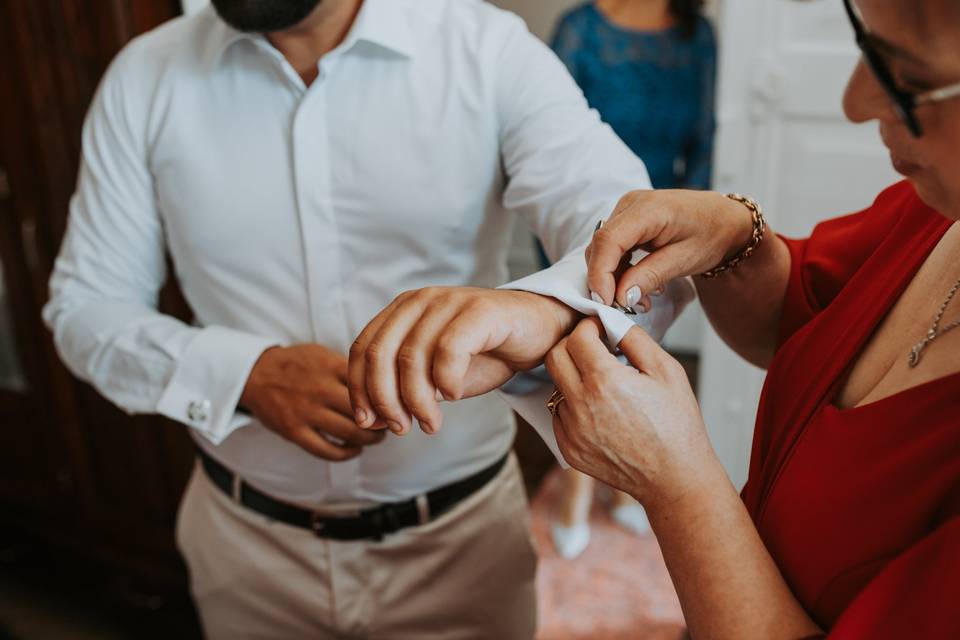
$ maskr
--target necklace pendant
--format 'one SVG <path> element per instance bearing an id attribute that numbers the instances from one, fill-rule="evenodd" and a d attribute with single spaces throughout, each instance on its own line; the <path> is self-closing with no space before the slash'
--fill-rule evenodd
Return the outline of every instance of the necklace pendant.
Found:
<path id="1" fill-rule="evenodd" d="M 919 361 L 920 357 L 920 349 L 915 345 L 911 350 L 908 359 L 908 363 L 911 368 L 916 367 Z"/>

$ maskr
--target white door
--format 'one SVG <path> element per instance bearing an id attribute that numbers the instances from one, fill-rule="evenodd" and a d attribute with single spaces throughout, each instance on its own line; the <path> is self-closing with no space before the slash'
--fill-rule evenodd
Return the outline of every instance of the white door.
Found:
<path id="1" fill-rule="evenodd" d="M 840 103 L 845 83 L 858 57 L 841 1 L 801 2 L 794 0 L 728 0 L 720 4 L 718 29 L 721 43 L 715 188 L 721 191 L 739 191 L 754 196 L 760 202 L 773 229 L 788 236 L 805 237 L 818 221 L 867 207 L 880 190 L 898 179 L 880 142 L 875 123 L 855 126 L 844 119 Z M 722 462 L 738 488 L 745 481 L 756 409 L 764 373 L 737 358 L 708 327 L 704 336 L 699 394 L 708 429 Z"/>

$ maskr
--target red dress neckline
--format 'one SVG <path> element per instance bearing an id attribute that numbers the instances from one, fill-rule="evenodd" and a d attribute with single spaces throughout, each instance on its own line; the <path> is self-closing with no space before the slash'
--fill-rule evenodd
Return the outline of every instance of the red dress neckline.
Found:
<path id="1" fill-rule="evenodd" d="M 763 446 L 761 465 L 755 465 L 759 442 L 755 439 L 749 479 L 743 497 L 758 527 L 763 520 L 766 503 L 793 450 L 813 416 L 833 401 L 839 382 L 865 347 L 869 339 L 912 280 L 952 222 L 922 202 L 908 183 L 900 183 L 887 191 L 891 206 L 900 208 L 902 213 L 876 248 L 830 303 L 785 340 L 779 349 L 769 370 L 758 412 L 756 431 L 769 437 Z M 831 345 L 832 349 L 828 355 L 823 352 L 823 345 Z M 792 393 L 785 393 L 781 386 L 792 387 Z M 943 382 L 953 377 L 949 376 L 931 382 Z M 784 315 L 792 311 L 785 302 Z M 843 409 L 833 406 L 838 412 L 859 408 Z"/>
<path id="2" fill-rule="evenodd" d="M 764 543 L 798 601 L 832 638 L 870 638 L 880 640 L 909 637 L 960 638 L 960 624 L 955 599 L 960 583 L 960 372 L 930 380 L 862 405 L 844 409 L 834 405 L 839 385 L 952 222 L 923 204 L 908 182 L 887 189 L 868 210 L 819 224 L 809 239 L 786 241 L 791 254 L 791 272 L 781 319 L 781 344 L 769 370 L 758 411 L 748 481 L 741 495 Z"/>

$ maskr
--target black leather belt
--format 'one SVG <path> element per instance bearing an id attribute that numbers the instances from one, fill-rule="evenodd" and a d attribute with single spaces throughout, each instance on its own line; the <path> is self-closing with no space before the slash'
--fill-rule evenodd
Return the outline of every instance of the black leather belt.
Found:
<path id="1" fill-rule="evenodd" d="M 403 528 L 424 524 L 446 512 L 459 502 L 480 489 L 498 474 L 507 460 L 507 454 L 488 467 L 462 480 L 449 484 L 407 501 L 383 504 L 348 516 L 329 516 L 280 501 L 265 494 L 236 478 L 234 473 L 202 450 L 198 450 L 202 465 L 209 479 L 228 496 L 250 509 L 268 518 L 313 531 L 317 536 L 339 540 L 380 539 Z"/>

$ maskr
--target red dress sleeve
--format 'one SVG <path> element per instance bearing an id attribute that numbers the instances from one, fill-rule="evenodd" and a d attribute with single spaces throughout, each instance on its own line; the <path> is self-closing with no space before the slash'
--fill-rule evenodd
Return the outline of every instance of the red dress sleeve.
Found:
<path id="1" fill-rule="evenodd" d="M 829 640 L 869 639 L 874 640 L 902 640 L 908 638 L 920 638 L 931 640 L 960 638 L 960 517 L 954 517 L 943 524 L 891 562 L 864 588 L 844 611 L 828 635 Z"/>
<path id="2" fill-rule="evenodd" d="M 887 189 L 879 195 L 871 207 L 861 212 L 825 221 L 815 227 L 810 237 L 802 239 L 783 238 L 791 254 L 791 270 L 782 308 L 778 341 L 781 345 L 800 328 L 827 307 L 849 280 L 874 252 L 903 214 L 920 201 L 909 182 L 904 181 Z"/>

